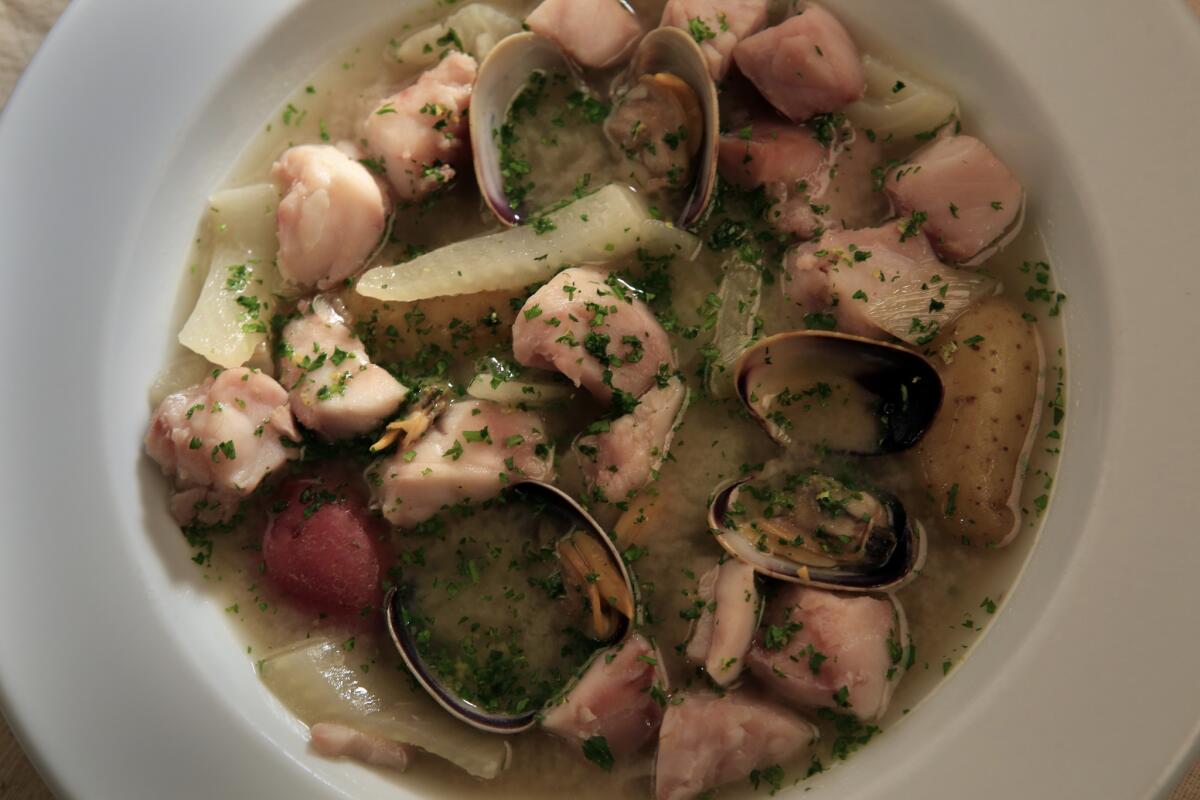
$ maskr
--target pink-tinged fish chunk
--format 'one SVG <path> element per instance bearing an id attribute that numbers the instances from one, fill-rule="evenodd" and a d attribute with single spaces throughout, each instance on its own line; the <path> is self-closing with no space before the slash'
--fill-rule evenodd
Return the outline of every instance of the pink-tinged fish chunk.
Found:
<path id="1" fill-rule="evenodd" d="M 411 445 L 406 442 L 392 455 L 368 469 L 368 480 L 373 485 L 374 502 L 388 522 L 401 527 L 410 527 L 426 520 L 446 508 L 468 502 L 478 503 L 496 497 L 505 486 L 526 478 L 544 481 L 553 480 L 553 451 L 548 445 L 543 421 L 535 414 L 486 401 L 462 401 L 453 404 L 439 416 L 433 426 Z"/>
<path id="2" fill-rule="evenodd" d="M 710 789 L 736 781 L 745 781 L 751 771 L 794 759 L 812 745 L 818 737 L 817 728 L 791 710 L 772 703 L 747 690 L 737 690 L 721 696 L 709 693 L 686 693 L 674 696 L 663 719 L 655 770 L 655 800 L 690 800 Z"/>
<path id="3" fill-rule="evenodd" d="M 611 753 L 618 758 L 633 754 L 654 736 L 662 720 L 663 710 L 651 690 L 655 685 L 661 693 L 665 688 L 660 680 L 659 655 L 653 644 L 636 632 L 621 644 L 597 656 L 564 698 L 546 712 L 541 727 L 559 736 L 584 742 L 593 737 L 603 736 Z"/>
<path id="4" fill-rule="evenodd" d="M 154 412 L 144 442 L 147 452 L 173 480 L 183 496 L 173 506 L 173 512 L 181 522 L 194 518 L 210 522 L 228 518 L 236 509 L 236 502 L 221 503 L 221 512 L 215 516 L 206 502 L 220 503 L 220 498 L 240 498 L 251 494 L 266 476 L 299 454 L 297 449 L 285 446 L 282 439 L 299 439 L 289 406 L 287 393 L 273 378 L 247 368 L 225 370 L 190 389 L 167 396 Z M 209 492 L 186 491 L 199 488 Z"/>
<path id="5" fill-rule="evenodd" d="M 651 309 L 615 278 L 604 271 L 590 268 L 571 268 L 562 271 L 529 298 L 513 324 L 513 350 L 515 359 L 522 365 L 539 369 L 556 370 L 603 402 L 612 401 L 614 388 L 636 399 L 656 383 L 658 375 L 670 375 L 675 370 L 675 358 L 668 338 Z"/>
<path id="6" fill-rule="evenodd" d="M 762 30 L 767 23 L 768 0 L 669 0 L 664 9 L 660 25 L 680 28 L 690 32 L 698 41 L 709 66 L 710 73 L 715 82 L 722 80 L 729 69 L 735 46 L 743 39 Z"/>
<path id="7" fill-rule="evenodd" d="M 798 245 L 786 253 L 783 286 L 785 294 L 809 313 L 831 316 L 839 332 L 884 339 L 888 334 L 868 315 L 868 308 L 878 300 L 891 295 L 907 276 L 937 268 L 940 264 L 925 237 L 902 221 L 870 229 L 828 231 L 819 240 Z"/>
<path id="8" fill-rule="evenodd" d="M 361 126 L 368 152 L 381 163 L 398 198 L 405 202 L 415 201 L 447 185 L 456 176 L 456 169 L 470 153 L 466 110 L 469 104 L 477 70 L 476 62 L 468 55 L 453 51 L 432 68 L 423 73 L 414 84 L 389 97 L 373 110 Z"/>
<path id="9" fill-rule="evenodd" d="M 757 121 L 737 131 L 722 135 L 720 141 L 719 168 L 721 175 L 734 184 L 749 190 L 762 186 L 773 204 L 766 217 L 775 230 L 810 238 L 829 228 L 856 228 L 877 222 L 886 212 L 886 204 L 875 186 L 871 172 L 883 162 L 882 148 L 850 125 L 822 125 L 818 129 L 775 121 Z"/>
<path id="10" fill-rule="evenodd" d="M 367 169 L 356 160 L 357 154 L 352 146 L 346 147 L 355 157 L 332 145 L 303 145 L 288 149 L 272 167 L 272 177 L 283 196 L 277 211 L 278 263 L 280 274 L 290 283 L 308 289 L 315 287 L 325 289 L 356 274 L 380 242 L 390 208 L 390 198 Z"/>
<path id="11" fill-rule="evenodd" d="M 603 430 L 581 436 L 574 445 L 590 495 L 596 501 L 616 503 L 629 499 L 652 479 L 654 471 L 667 455 L 672 434 L 687 395 L 686 388 L 680 378 L 672 376 L 664 386 L 654 386 L 641 395 L 632 411 L 610 422 L 597 423 Z"/>
<path id="12" fill-rule="evenodd" d="M 903 672 L 903 625 L 897 605 L 876 596 L 839 594 L 794 584 L 779 592 L 768 604 L 763 627 L 748 657 L 750 670 L 764 688 L 785 701 L 802 708 L 829 708 L 845 711 L 867 721 L 878 719 L 885 711 L 893 688 Z"/>
<path id="13" fill-rule="evenodd" d="M 310 740 L 315 750 L 321 755 L 328 758 L 343 757 L 353 759 L 370 766 L 379 766 L 404 772 L 417 750 L 411 746 L 359 731 L 339 723 L 323 722 L 313 725 L 310 731 Z"/>
<path id="14" fill-rule="evenodd" d="M 698 600 L 703 601 L 704 606 L 690 638 L 686 652 L 688 659 L 704 666 L 709 677 L 720 686 L 730 686 L 741 674 L 745 664 L 745 657 L 752 643 L 759 620 L 760 597 L 755 581 L 755 572 L 749 564 L 732 558 L 714 567 L 700 579 Z"/>
<path id="15" fill-rule="evenodd" d="M 346 322 L 326 299 L 318 297 L 312 303 L 308 313 L 286 325 L 282 332 L 279 362 L 280 380 L 288 390 L 292 411 L 300 423 L 332 440 L 364 433 L 377 427 L 397 410 L 407 394 L 407 389 L 387 371 L 371 362 L 362 343 L 353 335 Z"/>
<path id="16" fill-rule="evenodd" d="M 741 72 L 753 82 L 765 99 L 783 114 L 794 121 L 803 121 L 815 115 L 836 111 L 861 98 L 865 90 L 865 77 L 859 53 L 847 31 L 832 14 L 820 6 L 810 3 L 803 11 L 780 24 L 748 37 L 734 48 L 734 58 Z"/>
<path id="17" fill-rule="evenodd" d="M 616 65 L 629 55 L 643 35 L 643 31 L 635 15 L 617 0 L 543 0 L 525 20 L 530 30 L 554 42 L 569 56 L 580 65 L 591 68 L 603 68 Z"/>
<path id="18" fill-rule="evenodd" d="M 884 186 L 896 209 L 903 216 L 924 214 L 923 229 L 937 252 L 945 259 L 955 262 L 967 261 L 1004 236 L 1017 221 L 1023 202 L 1022 187 L 1012 173 L 982 141 L 970 136 L 960 135 L 941 138 L 917 151 L 905 164 L 895 167 L 888 173 Z"/>

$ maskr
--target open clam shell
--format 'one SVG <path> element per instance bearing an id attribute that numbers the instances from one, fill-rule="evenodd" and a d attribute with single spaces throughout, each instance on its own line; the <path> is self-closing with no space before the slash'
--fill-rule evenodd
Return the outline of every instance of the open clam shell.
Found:
<path id="1" fill-rule="evenodd" d="M 489 208 L 502 223 L 513 227 L 526 219 L 526 209 L 512 207 L 505 191 L 505 177 L 502 172 L 500 143 L 498 139 L 501 129 L 506 123 L 513 100 L 526 88 L 532 72 L 575 74 L 575 68 L 554 42 L 530 32 L 507 36 L 493 48 L 478 70 L 469 110 L 469 119 L 475 172 L 481 195 Z"/>
<path id="2" fill-rule="evenodd" d="M 530 480 L 514 484 L 509 491 L 518 499 L 529 505 L 531 518 L 549 514 L 560 515 L 569 525 L 569 532 L 558 541 L 557 551 L 568 603 L 583 603 L 579 615 L 585 620 L 584 629 L 594 638 L 597 652 L 623 640 L 629 634 L 638 618 L 639 602 L 634 580 L 615 544 L 599 524 L 568 495 L 550 484 Z M 385 599 L 385 618 L 388 632 L 410 673 L 428 694 L 452 716 L 478 729 L 499 734 L 518 733 L 533 726 L 542 707 L 531 707 L 519 713 L 509 714 L 490 711 L 463 698 L 424 659 L 409 587 L 399 586 L 390 590 Z"/>
<path id="3" fill-rule="evenodd" d="M 655 135 L 658 139 L 667 134 L 683 141 L 676 146 L 690 158 L 690 189 L 677 221 L 682 228 L 700 223 L 713 198 L 716 184 L 719 125 L 717 91 L 699 47 L 686 32 L 673 28 L 661 28 L 648 33 L 639 43 L 628 66 L 614 84 L 615 114 L 627 93 L 640 86 L 643 91 L 655 92 L 670 105 L 677 106 L 686 122 L 670 131 L 659 131 Z M 524 90 L 533 72 L 578 75 L 578 69 L 553 41 L 529 32 L 509 36 L 495 46 L 479 68 L 469 111 L 475 173 L 484 202 L 502 223 L 512 226 L 528 220 L 530 209 L 512 205 L 507 194 L 500 136 L 515 98 Z M 653 144 L 666 153 L 669 145 L 657 140 Z"/>
<path id="4" fill-rule="evenodd" d="M 719 139 L 718 94 L 703 53 L 690 35 L 679 28 L 663 27 L 651 31 L 640 42 L 627 69 L 614 85 L 614 108 L 606 124 L 606 131 L 619 127 L 624 149 L 636 148 L 641 156 L 651 152 L 661 156 L 677 153 L 690 171 L 690 192 L 675 222 L 682 227 L 690 227 L 700 223 L 707 211 L 715 193 Z"/>
<path id="5" fill-rule="evenodd" d="M 922 568 L 926 555 L 926 535 L 920 523 L 909 516 L 899 500 L 882 492 L 853 489 L 830 477 L 811 472 L 760 483 L 766 474 L 723 483 L 716 490 L 709 507 L 708 524 L 721 546 L 764 576 L 838 591 L 861 592 L 891 591 L 907 583 Z"/>
<path id="6" fill-rule="evenodd" d="M 912 350 L 861 337 L 825 331 L 795 331 L 766 338 L 742 354 L 735 368 L 735 388 L 748 410 L 776 442 L 793 449 L 808 446 L 854 455 L 875 455 L 906 450 L 917 443 L 933 421 L 941 405 L 944 387 L 936 370 L 928 360 Z"/>

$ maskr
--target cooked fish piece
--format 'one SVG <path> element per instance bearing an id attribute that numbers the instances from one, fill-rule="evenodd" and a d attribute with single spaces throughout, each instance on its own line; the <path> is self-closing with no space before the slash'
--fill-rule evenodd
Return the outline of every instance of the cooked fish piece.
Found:
<path id="1" fill-rule="evenodd" d="M 618 0 L 543 0 L 525 20 L 530 30 L 556 43 L 567 55 L 584 67 L 603 68 L 615 65 L 630 53 L 644 32 L 635 15 Z"/>
<path id="2" fill-rule="evenodd" d="M 434 67 L 421 74 L 415 83 L 387 98 L 370 113 L 361 126 L 369 155 L 381 163 L 399 201 L 413 202 L 445 186 L 454 178 L 461 163 L 470 156 L 466 111 L 469 104 L 478 66 L 472 56 L 452 51 Z"/>
<path id="3" fill-rule="evenodd" d="M 547 711 L 542 721 L 542 727 L 559 736 L 584 742 L 596 736 L 603 737 L 610 752 L 618 758 L 634 753 L 650 740 L 658 729 L 663 716 L 663 709 L 650 693 L 650 689 L 657 684 L 663 690 L 658 664 L 659 655 L 653 644 L 643 636 L 635 633 L 619 645 L 597 656 L 580 679 L 559 702 Z"/>
<path id="4" fill-rule="evenodd" d="M 923 215 L 922 228 L 936 251 L 945 259 L 955 262 L 968 261 L 992 244 L 1002 239 L 1020 220 L 1023 202 L 1022 187 L 1013 174 L 981 140 L 966 135 L 942 137 L 917 151 L 906 163 L 893 167 L 886 177 L 884 188 L 901 216 Z"/>
<path id="5" fill-rule="evenodd" d="M 858 49 L 846 30 L 832 14 L 819 5 L 809 3 L 801 12 L 779 24 L 746 38 L 734 48 L 734 58 L 743 74 L 752 81 L 764 98 L 783 114 L 794 121 L 803 121 L 815 115 L 836 111 L 861 98 L 865 92 L 866 81 Z"/>
<path id="6" fill-rule="evenodd" d="M 750 670 L 764 688 L 781 699 L 799 708 L 830 708 L 850 713 L 865 721 L 878 719 L 885 711 L 893 688 L 903 672 L 903 620 L 898 606 L 879 596 L 841 594 L 800 585 L 790 585 L 776 594 L 768 603 L 764 624 L 747 658 Z"/>
<path id="7" fill-rule="evenodd" d="M 818 737 L 817 728 L 791 710 L 768 701 L 751 691 L 739 690 L 720 695 L 706 692 L 683 693 L 673 696 L 663 719 L 655 768 L 655 800 L 691 800 L 709 789 L 735 781 L 744 781 L 752 770 L 789 761 L 808 749 Z"/>
<path id="8" fill-rule="evenodd" d="M 272 177 L 283 196 L 277 212 L 278 268 L 285 281 L 300 287 L 325 289 L 356 274 L 379 243 L 384 232 L 391 203 L 389 196 L 367 169 L 358 161 L 359 153 L 351 144 L 338 147 L 330 145 L 303 145 L 288 149 L 272 167 Z"/>
<path id="9" fill-rule="evenodd" d="M 735 46 L 746 37 L 763 29 L 767 22 L 768 0 L 669 0 L 664 8 L 660 24 L 688 30 L 698 42 L 708 62 L 712 78 L 718 82 L 725 77 L 731 63 Z"/>
<path id="10" fill-rule="evenodd" d="M 354 336 L 344 317 L 324 297 L 317 297 L 309 305 L 307 313 L 287 324 L 282 331 L 278 358 L 280 381 L 288 389 L 291 408 L 297 420 L 306 427 L 333 440 L 364 433 L 377 427 L 397 410 L 408 393 L 407 388 L 381 367 L 372 364 L 361 341 Z"/>
<path id="11" fill-rule="evenodd" d="M 285 446 L 282 439 L 299 439 L 288 401 L 287 393 L 273 378 L 255 370 L 241 367 L 220 372 L 198 385 L 166 397 L 155 411 L 144 440 L 146 451 L 173 480 L 178 490 L 207 489 L 217 494 L 190 492 L 173 510 L 179 521 L 187 521 L 204 512 L 208 522 L 230 517 L 236 509 L 236 502 L 225 502 L 216 516 L 206 502 L 219 502 L 223 494 L 229 501 L 250 495 L 266 476 L 299 454 L 297 449 Z"/>
<path id="12" fill-rule="evenodd" d="M 453 404 L 437 418 L 435 424 L 410 446 L 406 442 L 393 454 L 368 469 L 368 480 L 373 488 L 374 502 L 388 522 L 403 527 L 410 527 L 426 520 L 446 508 L 468 502 L 481 502 L 498 495 L 506 485 L 524 478 L 546 481 L 553 480 L 553 451 L 548 447 L 542 420 L 535 414 L 486 401 L 461 401 Z"/>

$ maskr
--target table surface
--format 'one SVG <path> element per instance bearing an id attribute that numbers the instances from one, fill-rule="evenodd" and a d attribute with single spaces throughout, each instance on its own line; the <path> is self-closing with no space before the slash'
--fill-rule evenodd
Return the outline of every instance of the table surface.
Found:
<path id="1" fill-rule="evenodd" d="M 0 0 L 0 112 L 6 102 L 19 75 L 66 4 L 68 0 Z M 0 800 L 53 800 L 53 796 L 33 767 L 4 721 L 0 717 Z M 1170 800 L 1200 800 L 1200 763 L 1196 764 L 1172 793 Z M 1200 0 L 1187 0 L 1193 9 L 1200 15 Z M 1170 3 L 1176 0 L 1159 0 Z"/>

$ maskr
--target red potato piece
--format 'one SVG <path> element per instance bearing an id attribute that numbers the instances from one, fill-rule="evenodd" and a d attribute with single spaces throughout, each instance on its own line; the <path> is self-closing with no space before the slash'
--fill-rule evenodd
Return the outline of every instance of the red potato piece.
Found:
<path id="1" fill-rule="evenodd" d="M 710 73 L 714 81 L 722 81 L 732 62 L 733 51 L 738 42 L 764 28 L 767 22 L 768 0 L 669 0 L 664 9 L 660 24 L 679 28 L 691 32 L 694 25 L 701 36 L 700 48 L 709 66 Z"/>
<path id="2" fill-rule="evenodd" d="M 866 82 L 859 52 L 847 31 L 833 15 L 819 5 L 809 4 L 803 11 L 780 24 L 746 38 L 734 48 L 734 58 L 741 72 L 751 80 L 766 100 L 789 119 L 800 122 L 818 114 L 836 111 L 861 98 L 865 90 Z"/>
<path id="3" fill-rule="evenodd" d="M 582 742 L 596 736 L 603 736 L 612 754 L 617 757 L 627 756 L 639 750 L 657 731 L 662 719 L 663 710 L 650 694 L 650 689 L 657 683 L 659 655 L 653 644 L 640 634 L 634 634 L 622 644 L 597 656 L 580 679 L 559 703 L 546 712 L 542 722 L 542 728 L 561 737 Z"/>
<path id="4" fill-rule="evenodd" d="M 799 708 L 840 708 L 866 721 L 877 719 L 886 709 L 891 691 L 901 672 L 901 626 L 896 607 L 886 599 L 865 595 L 847 595 L 791 584 L 769 600 L 763 627 L 747 658 L 750 670 L 766 690 Z M 777 639 L 766 639 L 773 630 Z"/>
<path id="5" fill-rule="evenodd" d="M 466 115 L 477 71 L 477 63 L 468 55 L 453 51 L 431 69 L 423 73 L 414 84 L 386 99 L 372 111 L 362 125 L 362 132 L 369 153 L 381 161 L 397 197 L 403 202 L 413 202 L 445 186 L 455 177 L 457 167 L 470 153 Z"/>
<path id="6" fill-rule="evenodd" d="M 818 736 L 817 728 L 791 710 L 769 702 L 746 690 L 736 690 L 720 696 L 705 692 L 674 695 L 663 719 L 655 768 L 655 800 L 691 800 L 709 789 L 735 781 L 745 781 L 752 770 L 789 761 L 811 746 Z"/>
<path id="7" fill-rule="evenodd" d="M 356 616 L 368 608 L 379 609 L 382 599 L 381 582 L 390 559 L 388 549 L 382 540 L 383 526 L 371 515 L 362 499 L 344 483 L 319 477 L 304 477 L 291 480 L 280 489 L 276 506 L 263 538 L 262 550 L 266 578 L 282 593 L 303 607 L 344 617 Z"/>
<path id="8" fill-rule="evenodd" d="M 358 152 L 351 147 L 352 156 L 332 145 L 304 145 L 290 148 L 274 164 L 271 175 L 283 195 L 277 214 L 277 230 L 279 243 L 278 268 L 285 280 L 299 287 L 324 289 L 356 274 L 380 241 L 391 205 L 390 198 L 366 168 L 356 160 Z"/>
<path id="9" fill-rule="evenodd" d="M 554 42 L 577 63 L 588 68 L 603 68 L 615 65 L 628 55 L 643 35 L 643 31 L 635 15 L 616 0 L 544 0 L 525 20 L 530 30 Z"/>
<path id="10" fill-rule="evenodd" d="M 918 212 L 926 215 L 923 228 L 933 247 L 945 259 L 955 262 L 967 261 L 1001 238 L 1017 220 L 1023 200 L 1022 187 L 1013 174 L 982 141 L 970 136 L 942 137 L 914 153 L 907 163 L 894 167 L 887 175 L 884 186 L 898 213 L 906 217 Z"/>

